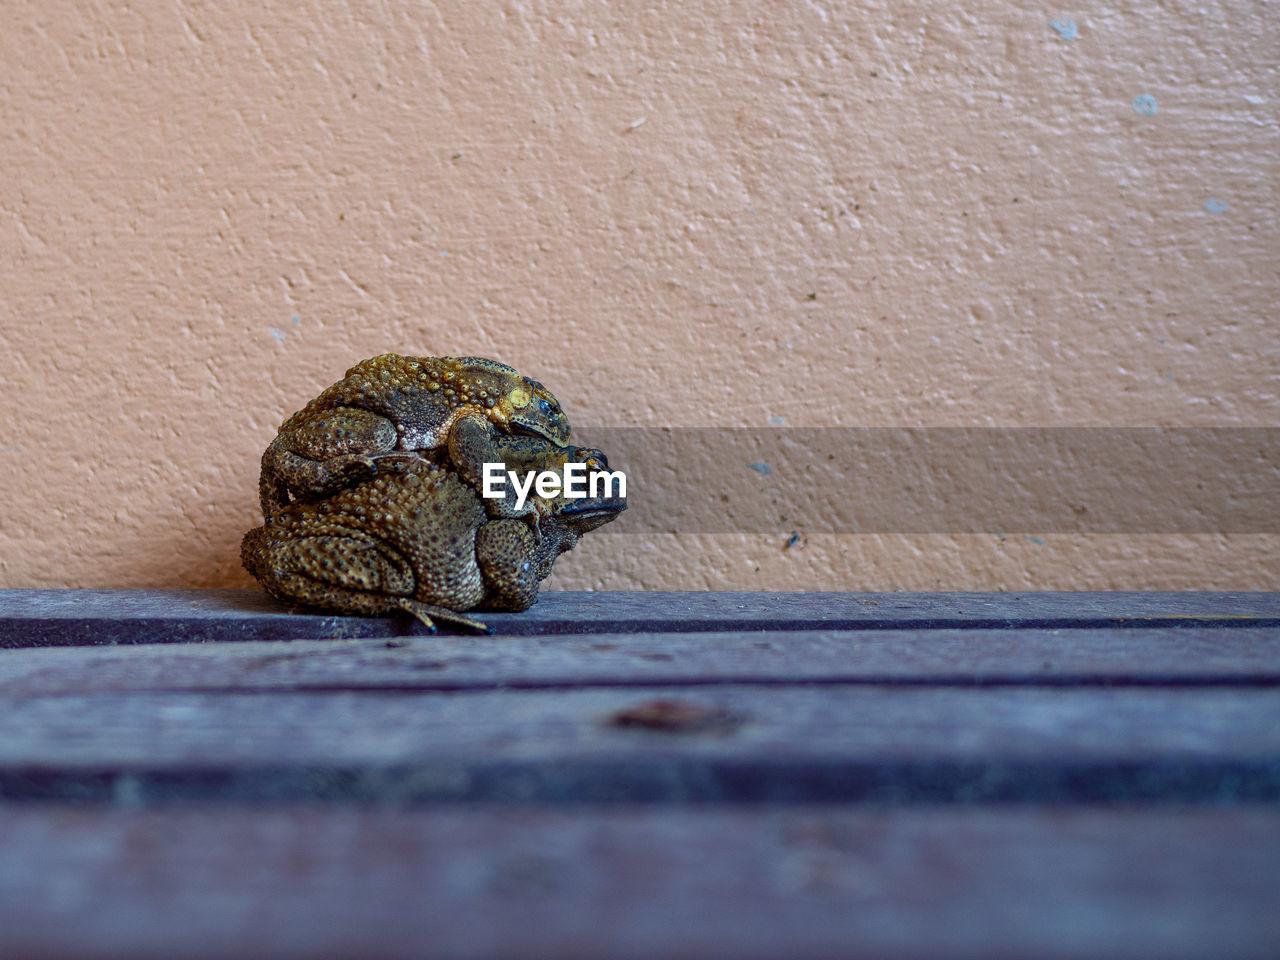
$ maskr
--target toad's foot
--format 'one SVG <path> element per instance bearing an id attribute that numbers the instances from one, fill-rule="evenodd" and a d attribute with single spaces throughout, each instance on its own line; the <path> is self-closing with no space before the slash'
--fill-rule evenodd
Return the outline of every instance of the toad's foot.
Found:
<path id="1" fill-rule="evenodd" d="M 458 612 L 440 606 L 428 604 L 407 598 L 388 598 L 388 603 L 397 607 L 412 615 L 434 633 L 437 628 L 431 617 L 469 628 L 481 633 L 488 634 L 492 633 L 491 628 L 481 621 Z"/>
<path id="2" fill-rule="evenodd" d="M 418 452 L 398 452 L 374 454 L 364 458 L 371 461 L 373 472 L 380 475 L 385 474 L 397 474 L 409 472 L 416 465 L 425 461 Z"/>

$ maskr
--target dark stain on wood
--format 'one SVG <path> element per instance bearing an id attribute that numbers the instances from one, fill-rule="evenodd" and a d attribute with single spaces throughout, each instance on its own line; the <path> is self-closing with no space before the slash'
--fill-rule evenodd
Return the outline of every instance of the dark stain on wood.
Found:
<path id="1" fill-rule="evenodd" d="M 727 733 L 742 725 L 745 717 L 724 708 L 686 700 L 666 699 L 653 699 L 626 707 L 611 714 L 606 722 L 611 726 L 625 728 L 636 728 L 667 733 Z"/>

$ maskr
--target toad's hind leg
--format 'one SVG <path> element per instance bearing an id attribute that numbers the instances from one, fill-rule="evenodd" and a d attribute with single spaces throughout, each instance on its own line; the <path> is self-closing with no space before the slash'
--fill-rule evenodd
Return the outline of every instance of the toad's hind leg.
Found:
<path id="1" fill-rule="evenodd" d="M 437 628 L 433 618 L 465 627 L 481 633 L 491 633 L 490 628 L 482 622 L 455 611 L 400 596 L 392 596 L 320 581 L 306 574 L 295 571 L 279 571 L 269 578 L 260 578 L 268 593 L 283 601 L 349 614 L 372 616 L 385 616 L 402 612 L 410 614 L 434 634 Z"/>
<path id="2" fill-rule="evenodd" d="M 263 454 L 260 478 L 260 502 L 265 516 L 273 516 L 293 499 L 318 500 L 346 487 L 354 486 L 379 472 L 376 459 L 393 451 L 398 442 L 398 432 L 390 420 L 372 412 L 350 407 L 341 407 L 319 414 L 313 414 L 288 421 Z"/>
<path id="3" fill-rule="evenodd" d="M 241 542 L 241 559 L 244 566 L 270 594 L 281 600 L 330 609 L 338 612 L 368 615 L 383 615 L 402 609 L 395 601 L 401 597 L 411 595 L 415 585 L 413 574 L 404 558 L 355 532 L 343 532 L 298 536 L 280 535 L 270 525 L 249 530 Z"/>
<path id="4" fill-rule="evenodd" d="M 319 583 L 302 574 L 290 574 L 277 579 L 276 588 L 267 590 L 279 599 L 351 614 L 385 616 L 401 612 L 408 613 L 432 633 L 438 630 L 433 618 L 487 634 L 492 632 L 486 624 L 476 619 L 445 608 L 420 602 L 410 598 L 381 595 L 359 590 Z"/>
<path id="5" fill-rule="evenodd" d="M 401 612 L 409 613 L 434 632 L 433 617 L 485 633 L 490 632 L 484 623 L 454 611 L 413 599 L 417 582 L 411 565 L 396 550 L 354 532 L 280 537 L 269 525 L 251 530 L 241 542 L 241 562 L 271 595 L 282 601 L 317 607 L 341 613 L 380 616 Z"/>

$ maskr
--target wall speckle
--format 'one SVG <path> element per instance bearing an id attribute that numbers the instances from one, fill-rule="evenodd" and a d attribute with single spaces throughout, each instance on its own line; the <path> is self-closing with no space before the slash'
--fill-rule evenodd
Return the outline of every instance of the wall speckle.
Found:
<path id="1" fill-rule="evenodd" d="M 1154 115 L 1158 112 L 1158 105 L 1154 96 L 1145 93 L 1139 95 L 1133 99 L 1131 106 L 1134 111 L 1143 115 L 1149 116 Z"/>
<path id="2" fill-rule="evenodd" d="M 771 467 L 768 463 L 760 462 L 748 462 L 746 466 L 762 475 L 770 475 L 773 471 Z"/>
<path id="3" fill-rule="evenodd" d="M 1216 214 L 1224 212 L 1229 208 L 1226 202 L 1216 198 L 1210 198 L 1204 203 L 1203 207 L 1207 212 Z"/>
<path id="4" fill-rule="evenodd" d="M 1058 19 L 1050 22 L 1051 28 L 1056 32 L 1061 39 L 1068 40 L 1076 39 L 1078 35 L 1078 30 L 1076 22 L 1071 19 Z"/>
<path id="5" fill-rule="evenodd" d="M 270 334 L 278 341 L 282 341 L 286 339 L 286 334 L 278 328 L 273 327 L 269 329 Z"/>

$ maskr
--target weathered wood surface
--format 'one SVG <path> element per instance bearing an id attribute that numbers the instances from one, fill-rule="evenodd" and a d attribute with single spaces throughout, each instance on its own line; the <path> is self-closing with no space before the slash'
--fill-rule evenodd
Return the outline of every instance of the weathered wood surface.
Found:
<path id="1" fill-rule="evenodd" d="M 545 634 L 838 629 L 1017 628 L 1211 625 L 1220 626 L 1280 626 L 1280 595 L 1267 593 L 969 593 L 965 594 L 688 592 L 688 593 L 611 592 L 546 592 L 531 610 L 516 614 L 490 613 L 483 617 L 498 635 Z M 293 638 L 382 637 L 422 632 L 412 619 L 346 617 L 299 610 L 280 604 L 256 590 L 172 591 L 84 591 L 0 590 L 0 647 L 126 643 L 270 640 Z"/>
<path id="2" fill-rule="evenodd" d="M 728 685 L 691 692 L 678 688 L 447 692 L 164 693 L 86 694 L 0 699 L 0 798 L 69 799 L 136 796 L 150 803 L 181 799 L 412 803 L 458 800 L 550 803 L 844 801 L 854 802 L 1095 801 L 1221 802 L 1280 799 L 1280 694 L 1272 689 L 974 689 L 891 687 L 746 687 Z M 657 701 L 690 712 L 693 723 L 673 722 L 635 723 L 633 713 Z"/>
<path id="3" fill-rule="evenodd" d="M 1280 629 L 1182 626 L 1161 628 L 785 631 L 506 636 L 502 637 L 440 636 L 342 641 L 300 640 L 266 646 L 259 642 L 12 649 L 0 654 L 0 696 L 23 697 L 77 692 L 138 691 L 472 690 L 608 687 L 823 684 L 827 685 L 1200 686 L 1280 684 Z"/>
<path id="4" fill-rule="evenodd" d="M 0 764 L 257 765 L 276 762 L 385 764 L 444 757 L 560 762 L 575 758 L 671 757 L 794 758 L 886 760 L 905 757 L 970 758 L 1193 758 L 1280 759 L 1280 694 L 1271 689 L 981 689 L 881 687 L 762 688 L 727 685 L 692 692 L 677 688 L 439 692 L 103 693 L 0 700 Z M 616 714 L 656 700 L 680 702 L 733 718 L 725 724 L 671 729 L 614 724 Z"/>
<path id="5" fill-rule="evenodd" d="M 421 813 L 196 809 L 130 812 L 10 808 L 0 820 L 0 955 L 8 957 L 392 957 L 599 958 L 1022 957 L 1271 958 L 1280 942 L 1280 814 L 1274 811 L 1136 811 L 981 809 L 860 810 L 810 807 L 746 811 L 439 810 Z"/>
<path id="6" fill-rule="evenodd" d="M 0 726 L 0 956 L 457 956 L 744 957 L 763 956 L 1280 956 L 1280 598 L 1273 594 L 549 594 L 529 613 L 490 616 L 499 636 L 413 636 L 410 622 L 293 613 L 255 592 L 0 591 Z"/>

